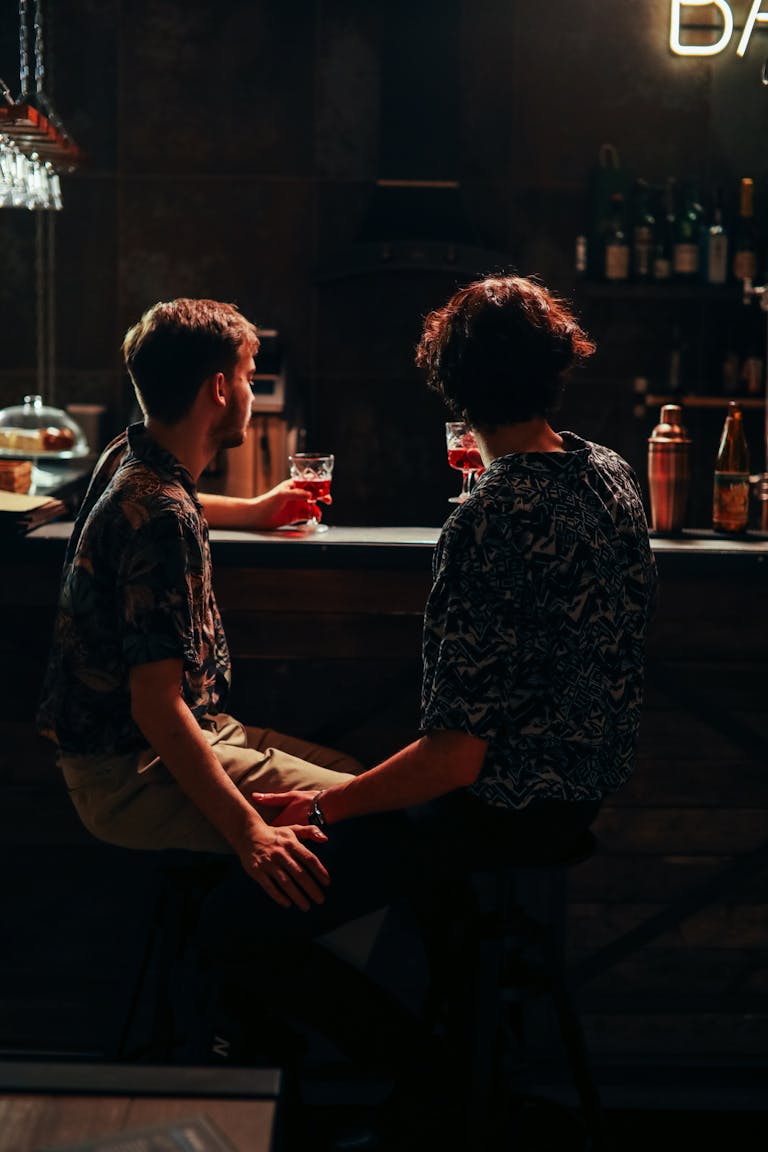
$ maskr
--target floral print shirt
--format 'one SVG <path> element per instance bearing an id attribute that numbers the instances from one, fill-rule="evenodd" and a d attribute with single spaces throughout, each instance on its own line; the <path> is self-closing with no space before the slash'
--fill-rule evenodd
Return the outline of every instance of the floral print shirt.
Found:
<path id="1" fill-rule="evenodd" d="M 231 668 L 226 640 L 211 585 L 211 564 L 207 524 L 190 473 L 172 456 L 155 443 L 141 423 L 127 430 L 127 444 L 118 439 L 102 456 L 77 519 L 65 561 L 53 642 L 38 718 L 38 729 L 55 740 L 64 755 L 117 755 L 146 747 L 147 741 L 130 715 L 129 673 L 134 666 L 170 658 L 182 659 L 182 696 L 196 717 L 221 711 L 228 692 Z"/>
<path id="2" fill-rule="evenodd" d="M 656 574 L 640 492 L 632 470 L 615 452 L 563 432 L 565 453 L 518 453 L 496 459 L 481 477 L 470 497 L 451 514 L 438 541 L 433 564 L 434 580 L 425 615 L 423 654 L 422 730 L 461 730 L 489 742 L 484 766 L 471 791 L 489 805 L 519 809 L 538 799 L 577 801 L 599 799 L 618 788 L 633 770 L 642 696 L 645 632 L 655 598 Z"/>

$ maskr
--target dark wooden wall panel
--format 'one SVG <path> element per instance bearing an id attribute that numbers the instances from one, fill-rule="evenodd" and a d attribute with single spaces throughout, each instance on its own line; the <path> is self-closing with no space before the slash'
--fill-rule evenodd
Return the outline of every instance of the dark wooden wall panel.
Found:
<path id="1" fill-rule="evenodd" d="M 278 327 L 288 343 L 292 381 L 310 434 L 338 452 L 338 523 L 441 523 L 453 479 L 443 460 L 440 405 L 424 396 L 410 360 L 421 317 L 471 274 L 465 269 L 428 279 L 420 266 L 395 285 L 389 276 L 358 279 L 336 296 L 323 278 L 330 262 L 355 247 L 382 163 L 382 94 L 390 90 L 391 4 L 325 0 L 302 3 L 237 0 L 221 9 L 169 0 L 160 3 L 76 0 L 51 9 L 49 77 L 55 107 L 88 157 L 78 172 L 64 177 L 64 212 L 57 218 L 58 402 L 107 402 L 111 429 L 128 417 L 134 401 L 121 370 L 119 348 L 124 330 L 153 301 L 184 293 L 233 299 L 262 324 Z M 669 6 L 666 0 L 636 0 L 631 4 L 575 5 L 562 0 L 532 6 L 519 0 L 460 0 L 450 14 L 458 22 L 457 111 L 438 107 L 432 115 L 435 135 L 456 141 L 454 170 L 473 231 L 490 252 L 475 273 L 505 266 L 539 275 L 576 301 L 598 341 L 598 355 L 571 390 L 565 424 L 621 450 L 645 476 L 644 447 L 650 422 L 632 419 L 632 377 L 645 374 L 658 384 L 665 369 L 671 331 L 670 309 L 653 302 L 598 304 L 578 289 L 573 276 L 573 238 L 586 227 L 587 181 L 601 143 L 615 143 L 627 168 L 657 183 L 669 175 L 724 183 L 733 197 L 739 176 L 755 177 L 760 221 L 766 215 L 768 100 L 758 78 L 764 34 L 758 31 L 744 61 L 730 48 L 712 60 L 673 58 L 667 46 Z M 0 406 L 19 401 L 36 381 L 34 223 L 27 212 L 6 212 L 0 220 L 4 338 L 0 369 Z M 707 523 L 717 419 L 696 420 L 696 523 Z M 422 86 L 403 95 L 416 123 L 446 64 L 429 38 L 421 49 Z M 0 75 L 17 91 L 18 35 L 16 6 L 0 10 Z M 393 29 L 411 53 L 416 26 Z M 723 321 L 717 310 L 699 328 L 701 339 Z"/>

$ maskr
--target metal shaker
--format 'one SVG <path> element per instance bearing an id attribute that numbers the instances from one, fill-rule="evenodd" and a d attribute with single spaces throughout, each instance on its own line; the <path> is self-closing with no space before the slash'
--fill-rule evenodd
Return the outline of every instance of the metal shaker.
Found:
<path id="1" fill-rule="evenodd" d="M 660 421 L 653 430 L 648 441 L 648 474 L 651 514 L 651 529 L 661 533 L 674 533 L 680 531 L 684 525 L 690 489 L 690 448 L 691 442 L 681 421 L 682 409 L 679 405 L 669 404 L 661 407 Z"/>

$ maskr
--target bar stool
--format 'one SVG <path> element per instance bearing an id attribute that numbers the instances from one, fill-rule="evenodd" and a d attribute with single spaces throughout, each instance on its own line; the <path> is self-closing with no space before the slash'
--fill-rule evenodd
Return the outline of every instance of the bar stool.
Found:
<path id="1" fill-rule="evenodd" d="M 591 857 L 597 849 L 594 835 L 587 830 L 567 857 L 543 864 L 516 861 L 481 865 L 466 875 L 466 936 L 463 944 L 468 968 L 465 994 L 469 1011 L 465 1034 L 469 1057 L 468 1146 L 474 1152 L 489 1152 L 500 1132 L 510 1147 L 519 1147 L 509 1131 L 521 1125 L 520 1112 L 504 1116 L 505 1105 L 518 1095 L 530 1058 L 527 1039 L 554 1013 L 565 1058 L 579 1100 L 586 1139 L 583 1146 L 596 1150 L 605 1148 L 601 1100 L 591 1071 L 582 1026 L 568 987 L 565 940 L 567 875 L 570 868 Z"/>
<path id="2" fill-rule="evenodd" d="M 153 905 L 146 934 L 144 952 L 124 1016 L 114 1058 L 126 1062 L 165 1062 L 177 1060 L 191 1044 L 193 1055 L 197 1055 L 186 1031 L 194 1017 L 197 974 L 195 952 L 197 926 L 202 904 L 207 895 L 226 878 L 232 863 L 228 857 L 219 854 L 168 850 L 154 853 L 142 853 L 151 871 Z"/>

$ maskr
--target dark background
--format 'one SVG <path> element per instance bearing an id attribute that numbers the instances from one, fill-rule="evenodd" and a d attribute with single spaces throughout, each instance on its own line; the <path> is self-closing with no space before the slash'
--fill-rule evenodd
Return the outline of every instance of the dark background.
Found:
<path id="1" fill-rule="evenodd" d="M 669 53 L 669 0 L 633 0 L 633 4 L 503 0 L 231 0 L 69 0 L 48 15 L 47 88 L 64 123 L 88 158 L 63 181 L 64 210 L 56 217 L 56 381 L 51 403 L 105 401 L 113 429 L 123 425 L 131 404 L 118 353 L 124 330 L 156 300 L 190 294 L 233 301 L 258 324 L 278 328 L 287 346 L 293 415 L 307 430 L 307 445 L 337 452 L 334 522 L 441 524 L 458 481 L 445 463 L 442 405 L 426 392 L 411 361 L 423 314 L 473 275 L 504 268 L 538 276 L 573 301 L 600 350 L 572 385 L 559 425 L 615 447 L 645 476 L 645 442 L 659 407 L 636 414 L 632 380 L 646 376 L 651 393 L 663 393 L 673 322 L 683 323 L 689 390 L 716 387 L 728 303 L 653 296 L 602 297 L 573 282 L 574 236 L 588 227 L 588 184 L 601 144 L 612 142 L 630 171 L 660 185 L 667 176 L 697 177 L 704 192 L 721 183 L 733 205 L 740 176 L 755 178 L 758 219 L 768 217 L 767 90 L 759 83 L 768 37 L 758 26 L 744 60 L 735 55 L 748 0 L 732 0 L 737 29 L 728 50 L 713 58 L 679 58 Z M 0 211 L 0 405 L 15 403 L 35 387 L 34 213 Z M 724 412 L 685 412 L 694 441 L 695 492 L 690 522 L 708 524 L 713 458 Z M 0 75 L 18 91 L 18 26 L 14 3 L 0 8 Z M 377 178 L 458 180 L 459 190 L 436 190 L 424 201 L 416 194 L 373 195 Z M 760 417 L 747 413 L 753 470 L 764 467 Z"/>

